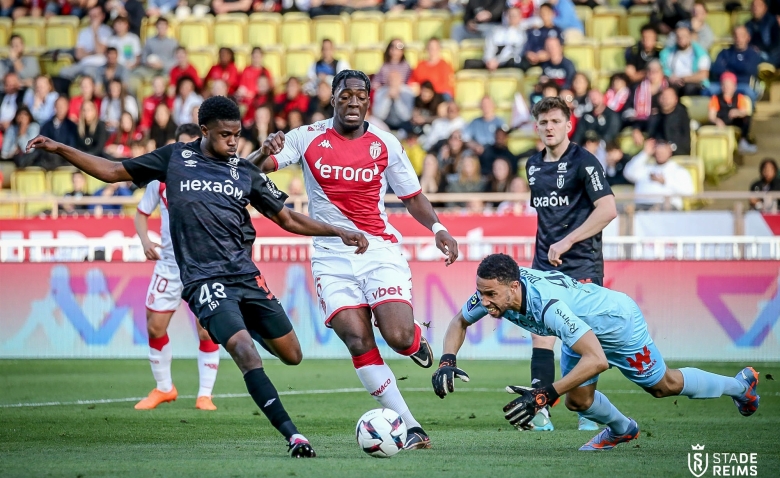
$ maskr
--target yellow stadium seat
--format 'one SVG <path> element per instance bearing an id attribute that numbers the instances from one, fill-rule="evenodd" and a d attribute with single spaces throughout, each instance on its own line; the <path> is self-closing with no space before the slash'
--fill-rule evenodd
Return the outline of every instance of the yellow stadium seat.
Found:
<path id="1" fill-rule="evenodd" d="M 495 112 L 496 117 L 503 119 L 506 124 L 510 124 L 512 120 L 512 107 L 504 107 L 502 108 L 497 108 Z"/>
<path id="2" fill-rule="evenodd" d="M 564 56 L 572 61 L 578 71 L 582 69 L 596 70 L 596 43 L 592 40 L 588 39 L 584 39 L 576 43 L 566 43 L 564 46 Z"/>
<path id="3" fill-rule="evenodd" d="M 64 196 L 65 193 L 72 191 L 72 175 L 78 169 L 66 166 L 55 169 L 55 170 L 48 173 L 49 185 L 50 183 L 49 189 L 52 194 L 56 196 Z"/>
<path id="4" fill-rule="evenodd" d="M 621 7 L 608 7 L 600 6 L 593 9 L 592 28 L 592 32 L 591 37 L 599 40 L 624 35 L 623 26 L 626 15 L 625 9 Z"/>
<path id="5" fill-rule="evenodd" d="M 234 50 L 235 61 L 235 65 L 239 72 L 244 71 L 242 70 L 251 63 L 251 48 L 248 44 L 243 44 L 243 45 L 232 47 L 233 52 Z"/>
<path id="6" fill-rule="evenodd" d="M 283 60 L 284 54 L 284 48 L 280 45 L 272 45 L 270 46 L 264 47 L 263 66 L 269 70 L 272 73 L 275 84 L 279 84 L 284 75 L 284 64 Z"/>
<path id="7" fill-rule="evenodd" d="M 387 14 L 383 23 L 383 42 L 388 43 L 392 38 L 397 38 L 406 43 L 411 42 L 415 40 L 416 16 L 416 12 L 403 11 L 405 12 Z"/>
<path id="8" fill-rule="evenodd" d="M 535 148 L 538 138 L 539 137 L 529 132 L 521 131 L 516 131 L 511 133 L 510 134 L 508 140 L 508 147 L 511 152 L 516 155 L 525 152 L 532 148 Z M 523 173 L 525 173 L 525 168 L 523 168 Z"/>
<path id="9" fill-rule="evenodd" d="M 103 188 L 108 184 L 100 180 L 89 175 L 86 175 L 86 189 L 89 194 L 94 195 L 98 191 Z"/>
<path id="10" fill-rule="evenodd" d="M 603 40 L 600 45 L 598 53 L 599 59 L 599 67 L 601 71 L 612 72 L 625 71 L 625 54 L 626 48 L 630 47 L 636 43 L 631 37 L 616 37 Z"/>
<path id="11" fill-rule="evenodd" d="M 283 44 L 289 48 L 291 47 L 306 46 L 311 44 L 311 29 L 310 20 L 305 18 L 291 19 L 290 20 L 285 16 L 281 26 L 281 39 Z"/>
<path id="12" fill-rule="evenodd" d="M 44 74 L 52 77 L 57 76 L 62 68 L 69 66 L 73 63 L 73 59 L 68 55 L 60 55 L 55 62 L 52 55 L 48 55 L 39 57 L 40 68 Z"/>
<path id="13" fill-rule="evenodd" d="M 348 20 L 349 16 L 333 16 L 320 16 L 315 18 L 312 23 L 312 38 L 314 43 L 319 44 L 325 39 L 329 39 L 336 45 L 347 43 L 347 25 L 345 18 Z"/>
<path id="14" fill-rule="evenodd" d="M 285 64 L 285 75 L 289 77 L 306 78 L 308 71 L 311 66 L 318 58 L 318 51 L 312 46 L 305 46 L 307 47 L 288 48 L 284 56 Z"/>
<path id="15" fill-rule="evenodd" d="M 690 119 L 697 121 L 701 124 L 705 124 L 708 123 L 708 108 L 710 100 L 710 97 L 704 96 L 685 96 L 680 99 L 680 103 L 687 108 Z"/>
<path id="16" fill-rule="evenodd" d="M 422 61 L 426 56 L 425 52 L 425 48 L 423 44 L 418 42 L 405 43 L 404 56 L 405 60 L 408 62 L 413 70 L 421 60 Z"/>
<path id="17" fill-rule="evenodd" d="M 379 71 L 384 61 L 384 47 L 380 44 L 376 44 L 373 46 L 369 46 L 357 47 L 353 55 L 354 64 L 353 67 L 358 70 L 363 71 L 367 74 L 371 75 Z"/>
<path id="18" fill-rule="evenodd" d="M 29 48 L 45 47 L 45 19 L 42 17 L 21 17 L 16 20 L 13 25 L 13 33 L 21 36 L 24 40 L 25 46 Z"/>
<path id="19" fill-rule="evenodd" d="M 268 177 L 272 180 L 279 190 L 287 192 L 290 182 L 296 177 L 303 179 L 303 174 L 301 168 L 297 167 L 288 167 L 268 174 Z"/>
<path id="20" fill-rule="evenodd" d="M 718 131 L 706 132 L 700 132 L 698 135 L 696 153 L 704 162 L 706 176 L 716 179 L 731 172 L 734 168 L 733 155 L 733 150 L 729 146 L 729 135 L 723 130 Z"/>
<path id="21" fill-rule="evenodd" d="M 508 69 L 503 70 L 498 70 L 490 75 L 488 86 L 488 94 L 494 101 L 498 108 L 511 108 L 515 95 L 518 91 L 522 91 L 523 76 L 519 71 Z"/>
<path id="22" fill-rule="evenodd" d="M 752 18 L 752 12 L 748 9 L 743 9 L 741 10 L 733 11 L 731 15 L 731 22 L 732 28 L 739 25 L 743 25 Z"/>
<path id="23" fill-rule="evenodd" d="M 717 40 L 713 43 L 709 50 L 710 58 L 714 61 L 717 57 L 721 50 L 729 48 L 732 44 L 732 40 L 729 38 L 722 38 L 724 39 Z"/>
<path id="24" fill-rule="evenodd" d="M 141 33 L 140 38 L 142 45 L 146 43 L 146 39 L 157 36 L 156 22 L 156 18 L 143 17 L 141 27 Z M 168 21 L 168 25 L 167 37 L 177 39 L 177 34 L 178 20 L 173 17 L 165 17 Z M 57 18 L 56 16 L 51 18 Z"/>
<path id="25" fill-rule="evenodd" d="M 181 22 L 178 29 L 178 38 L 179 44 L 184 45 L 188 50 L 213 45 L 212 37 L 213 25 L 214 21 L 212 16 L 207 16 L 202 18 L 189 18 Z"/>
<path id="26" fill-rule="evenodd" d="M 10 18 L 2 17 L 0 20 L 0 45 L 4 46 L 8 44 L 8 40 L 11 34 L 13 26 L 13 22 Z"/>
<path id="27" fill-rule="evenodd" d="M 455 69 L 459 69 L 459 44 L 454 40 L 445 39 L 440 41 L 442 58 L 448 62 Z"/>
<path id="28" fill-rule="evenodd" d="M 46 177 L 45 171 L 41 168 L 31 168 L 33 167 L 15 171 L 12 177 L 12 190 L 23 196 L 40 196 L 48 193 Z M 31 216 L 52 208 L 52 204 L 45 202 L 36 202 L 32 203 L 27 203 L 24 208 L 25 215 Z"/>
<path id="29" fill-rule="evenodd" d="M 482 110 L 478 107 L 472 106 L 470 107 L 460 108 L 460 115 L 464 120 L 467 124 L 473 120 L 482 116 Z"/>
<path id="30" fill-rule="evenodd" d="M 246 15 L 227 15 L 218 15 L 216 18 L 213 32 L 215 45 L 219 47 L 235 47 L 247 44 L 247 29 L 248 23 Z"/>
<path id="31" fill-rule="evenodd" d="M 201 78 L 205 77 L 211 68 L 216 63 L 217 57 L 217 52 L 216 47 L 209 47 L 205 46 L 198 48 L 188 50 L 188 57 L 190 62 L 195 68 Z"/>
<path id="32" fill-rule="evenodd" d="M 0 219 L 10 219 L 18 217 L 18 205 L 13 202 L 0 202 Z M 0 190 L 0 197 L 10 197 L 14 194 L 10 191 L 4 190 Z"/>
<path id="33" fill-rule="evenodd" d="M 585 28 L 585 34 L 588 38 L 592 36 L 592 25 L 593 9 L 585 5 L 577 5 L 575 7 L 576 15 L 582 22 Z"/>
<path id="34" fill-rule="evenodd" d="M 483 59 L 485 45 L 484 40 L 478 39 L 467 39 L 461 41 L 458 53 L 458 61 L 461 69 L 466 60 L 471 59 Z M 458 70 L 459 68 L 453 65 L 454 69 Z"/>
<path id="35" fill-rule="evenodd" d="M 351 21 L 349 29 L 350 35 L 350 42 L 357 48 L 373 45 L 381 42 L 383 37 L 382 24 L 384 20 L 384 16 L 378 12 L 354 12 L 351 17 Z"/>
<path id="36" fill-rule="evenodd" d="M 10 188 L 12 184 L 11 178 L 13 174 L 16 170 L 16 166 L 13 162 L 9 161 L 0 161 L 0 173 L 3 177 L 0 183 L 0 189 L 6 188 Z"/>
<path id="37" fill-rule="evenodd" d="M 487 94 L 486 87 L 488 80 L 488 75 L 486 71 L 474 70 L 462 70 L 456 73 L 455 98 L 456 103 L 462 108 L 478 107 L 482 99 Z"/>
<path id="38" fill-rule="evenodd" d="M 435 37 L 441 39 L 448 38 L 450 30 L 450 16 L 449 12 L 442 10 L 423 10 L 417 14 L 417 21 L 415 35 L 415 40 L 424 42 L 431 38 Z"/>
<path id="39" fill-rule="evenodd" d="M 353 65 L 354 47 L 348 43 L 344 43 L 346 44 L 337 45 L 335 49 L 334 57 L 338 60 L 342 60 L 347 61 L 349 65 Z"/>
<path id="40" fill-rule="evenodd" d="M 652 7 L 644 5 L 637 5 L 630 8 L 626 19 L 626 33 L 635 40 L 640 40 L 641 36 L 641 27 L 650 23 L 650 18 L 652 11 Z"/>
<path id="41" fill-rule="evenodd" d="M 45 44 L 47 49 L 71 49 L 75 47 L 79 24 L 78 17 L 72 16 L 53 16 L 48 19 L 45 32 Z"/>
<path id="42" fill-rule="evenodd" d="M 723 37 L 731 36 L 731 14 L 723 10 L 723 7 L 710 4 L 707 8 L 709 10 L 705 21 L 710 27 L 716 38 Z"/>
<path id="43" fill-rule="evenodd" d="M 627 129 L 618 136 L 617 140 L 621 150 L 622 151 L 630 156 L 634 156 L 642 150 L 642 145 L 637 146 L 634 141 L 631 133 L 631 129 Z"/>
<path id="44" fill-rule="evenodd" d="M 259 46 L 264 47 L 281 43 L 279 31 L 282 21 L 282 16 L 277 13 L 253 13 L 249 18 L 248 31 L 248 41 L 251 46 Z"/>

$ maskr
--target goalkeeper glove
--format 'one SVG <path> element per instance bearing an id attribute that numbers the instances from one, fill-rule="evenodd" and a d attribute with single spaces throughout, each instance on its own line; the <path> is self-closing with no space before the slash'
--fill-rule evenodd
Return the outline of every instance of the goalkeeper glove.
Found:
<path id="1" fill-rule="evenodd" d="M 454 379 L 459 378 L 465 382 L 469 382 L 469 376 L 461 369 L 456 367 L 456 358 L 455 354 L 444 354 L 441 358 L 439 367 L 434 373 L 432 377 L 432 383 L 434 391 L 442 400 L 447 394 L 454 392 Z"/>
<path id="2" fill-rule="evenodd" d="M 535 415 L 543 408 L 554 403 L 560 396 L 552 385 L 545 386 L 547 387 L 533 389 L 519 386 L 507 386 L 505 391 L 521 395 L 509 403 L 504 407 L 505 417 L 515 428 L 529 430 L 533 428 L 531 422 Z"/>

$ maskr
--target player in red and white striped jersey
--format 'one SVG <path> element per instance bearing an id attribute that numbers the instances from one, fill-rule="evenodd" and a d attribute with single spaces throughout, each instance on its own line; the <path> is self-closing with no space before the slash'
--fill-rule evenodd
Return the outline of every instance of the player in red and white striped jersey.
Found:
<path id="1" fill-rule="evenodd" d="M 312 270 L 319 303 L 326 325 L 332 328 L 349 349 L 359 378 L 368 392 L 383 406 L 399 413 L 408 426 L 407 449 L 430 448 L 430 439 L 411 414 L 398 388 L 393 373 L 383 361 L 377 348 L 371 323 L 372 312 L 382 337 L 399 354 L 411 357 L 418 365 L 428 369 L 433 363 L 432 351 L 413 315 L 411 299 L 411 273 L 400 246 L 401 235 L 387 220 L 383 198 L 389 186 L 403 201 L 408 210 L 421 224 L 434 232 L 437 246 L 446 256 L 447 266 L 458 257 L 458 244 L 441 224 L 429 201 L 421 192 L 419 181 L 403 148 L 394 136 L 376 128 L 364 120 L 369 106 L 370 81 L 363 72 L 345 69 L 334 77 L 332 89 L 333 118 L 297 128 L 286 135 L 279 133 L 269 136 L 260 150 L 248 157 L 269 172 L 295 164 L 302 165 L 309 202 L 309 214 L 315 219 L 350 230 L 362 232 L 369 241 L 369 249 L 362 256 L 327 237 L 315 237 Z"/>

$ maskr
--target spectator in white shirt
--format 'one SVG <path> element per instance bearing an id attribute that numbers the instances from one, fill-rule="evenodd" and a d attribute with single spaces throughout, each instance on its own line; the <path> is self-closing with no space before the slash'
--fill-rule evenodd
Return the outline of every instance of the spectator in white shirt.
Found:
<path id="1" fill-rule="evenodd" d="M 438 116 L 431 124 L 430 129 L 426 134 L 423 141 L 424 148 L 428 151 L 434 148 L 439 142 L 447 140 L 455 131 L 462 131 L 467 125 L 465 120 L 461 117 L 458 105 L 453 101 L 440 104 L 438 108 L 442 110 Z"/>
<path id="2" fill-rule="evenodd" d="M 490 35 L 487 35 L 483 59 L 484 65 L 489 71 L 493 71 L 499 68 L 518 68 L 522 59 L 522 55 L 526 42 L 526 35 L 521 25 L 522 19 L 520 9 L 516 8 L 509 8 L 506 12 L 506 25 L 493 29 Z"/>
<path id="3" fill-rule="evenodd" d="M 624 178 L 635 184 L 634 193 L 639 196 L 644 195 L 656 195 L 660 197 L 637 197 L 636 204 L 638 210 L 660 209 L 668 196 L 671 207 L 677 210 L 683 210 L 683 201 L 680 196 L 694 194 L 695 188 L 692 177 L 686 169 L 670 159 L 673 152 L 670 144 L 664 141 L 647 139 L 644 150 L 631 159 L 623 171 Z"/>
<path id="4" fill-rule="evenodd" d="M 129 32 L 129 22 L 128 17 L 120 16 L 115 19 L 113 24 L 114 34 L 108 41 L 107 45 L 116 48 L 118 55 L 118 63 L 131 70 L 139 64 L 140 57 L 142 50 L 139 38 L 133 33 Z"/>
<path id="5" fill-rule="evenodd" d="M 95 6 L 89 9 L 89 25 L 85 27 L 79 32 L 76 44 L 75 53 L 75 58 L 79 63 L 66 67 L 60 70 L 59 76 L 68 80 L 72 80 L 81 75 L 88 73 L 93 69 L 104 65 L 106 61 L 105 57 L 105 53 L 109 39 L 113 36 L 113 31 L 110 27 L 104 24 L 105 14 L 101 6 Z"/>
<path id="6" fill-rule="evenodd" d="M 194 82 L 189 76 L 184 76 L 178 79 L 176 87 L 176 95 L 173 106 L 173 120 L 178 125 L 186 124 L 192 122 L 192 112 L 194 108 L 199 106 L 204 100 L 196 91 Z"/>
<path id="7" fill-rule="evenodd" d="M 413 126 L 411 120 L 414 104 L 415 97 L 414 93 L 404 82 L 401 73 L 397 71 L 392 71 L 388 77 L 388 84 L 378 89 L 375 94 L 373 106 L 373 114 L 382 120 L 393 130 L 400 130 L 411 131 Z"/>

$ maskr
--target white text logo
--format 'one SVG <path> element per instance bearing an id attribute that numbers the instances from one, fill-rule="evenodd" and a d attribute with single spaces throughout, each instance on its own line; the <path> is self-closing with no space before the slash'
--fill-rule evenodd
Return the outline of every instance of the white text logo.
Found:
<path id="1" fill-rule="evenodd" d="M 536 208 L 542 207 L 546 207 L 569 206 L 569 200 L 568 196 L 558 197 L 557 192 L 552 192 L 549 197 L 533 197 L 533 207 Z"/>
<path id="2" fill-rule="evenodd" d="M 691 474 L 697 478 L 704 476 L 710 469 L 711 476 L 758 476 L 758 453 L 740 453 L 720 452 L 704 453 L 705 445 L 691 445 L 692 452 L 688 452 L 688 467 Z"/>
<path id="3" fill-rule="evenodd" d="M 197 161 L 195 160 L 185 160 L 184 162 L 186 167 L 196 167 Z"/>
<path id="4" fill-rule="evenodd" d="M 240 199 L 243 197 L 244 191 L 238 187 L 233 185 L 233 181 L 227 179 L 224 184 L 216 181 L 194 180 L 181 181 L 180 192 L 186 191 L 204 191 L 220 193 Z"/>
<path id="5" fill-rule="evenodd" d="M 337 180 L 342 179 L 348 181 L 355 181 L 370 182 L 373 180 L 375 175 L 379 175 L 378 166 L 375 164 L 373 169 L 358 168 L 357 170 L 348 166 L 334 166 L 323 164 L 321 156 L 315 163 L 315 167 L 320 171 L 320 174 L 323 179 L 329 179 L 332 177 Z"/>
<path id="6" fill-rule="evenodd" d="M 528 175 L 531 176 L 536 172 L 541 170 L 541 168 L 538 168 L 534 166 L 530 166 L 528 170 Z"/>
<path id="7" fill-rule="evenodd" d="M 559 173 L 563 173 L 567 172 L 567 163 L 560 163 L 558 166 L 558 171 Z"/>

